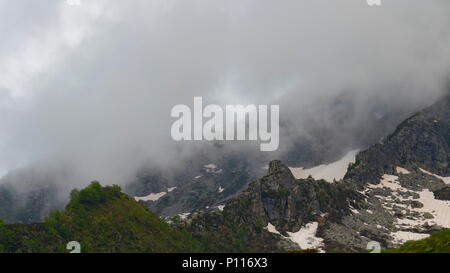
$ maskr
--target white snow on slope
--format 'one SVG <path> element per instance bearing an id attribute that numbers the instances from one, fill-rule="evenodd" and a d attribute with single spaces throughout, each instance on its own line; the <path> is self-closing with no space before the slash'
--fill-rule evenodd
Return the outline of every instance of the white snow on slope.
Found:
<path id="1" fill-rule="evenodd" d="M 275 229 L 277 228 L 270 223 L 269 222 L 267 227 L 265 227 L 269 232 L 274 233 L 280 235 L 282 235 Z"/>
<path id="2" fill-rule="evenodd" d="M 420 197 L 418 201 L 425 205 L 421 208 L 413 209 L 416 211 L 425 213 L 425 212 L 429 213 L 435 217 L 429 221 L 445 228 L 450 228 L 450 201 L 446 201 L 435 199 L 433 192 L 432 192 L 427 189 L 420 192 L 419 191 Z"/>
<path id="3" fill-rule="evenodd" d="M 277 234 L 298 244 L 301 249 L 317 249 L 321 252 L 323 252 L 322 247 L 324 246 L 322 238 L 316 237 L 316 234 L 318 226 L 318 222 L 312 222 L 301 228 L 298 232 L 286 232 L 290 236 L 286 237 L 279 233 L 274 226 L 270 223 L 265 227 L 268 231 L 272 233 Z"/>
<path id="4" fill-rule="evenodd" d="M 372 184 L 368 185 L 368 189 L 365 190 L 364 193 L 365 192 L 370 189 L 384 188 L 388 188 L 392 190 L 393 191 L 407 191 L 407 189 L 403 188 L 397 180 L 399 176 L 384 174 L 381 179 L 379 184 L 375 185 Z"/>
<path id="5" fill-rule="evenodd" d="M 405 231 L 398 231 L 396 232 L 392 232 L 390 235 L 394 238 L 393 243 L 396 244 L 402 244 L 408 241 L 416 240 L 420 240 L 428 237 L 430 235 L 428 234 L 416 233 Z"/>
<path id="6" fill-rule="evenodd" d="M 425 170 L 421 168 L 420 169 L 421 171 L 427 174 L 435 177 L 442 180 L 444 183 L 449 184 L 450 184 L 450 177 L 443 177 L 432 173 Z"/>
<path id="7" fill-rule="evenodd" d="M 359 214 L 360 212 L 354 208 L 355 207 L 350 206 L 350 211 L 354 214 Z"/>
<path id="8" fill-rule="evenodd" d="M 146 196 L 142 197 L 134 197 L 136 201 L 156 201 L 168 193 L 166 192 L 162 192 L 158 193 L 152 193 Z"/>
<path id="9" fill-rule="evenodd" d="M 208 164 L 204 166 L 204 168 L 209 169 L 216 169 L 217 167 L 217 165 L 210 163 L 212 164 Z"/>
<path id="10" fill-rule="evenodd" d="M 306 225 L 306 226 L 301 228 L 298 232 L 293 233 L 287 232 L 289 236 L 289 237 L 292 241 L 297 243 L 302 249 L 319 249 L 324 246 L 323 245 L 323 239 L 315 236 L 317 231 L 318 226 L 318 222 L 311 222 Z"/>
<path id="11" fill-rule="evenodd" d="M 172 187 L 167 189 L 167 192 L 154 193 L 150 193 L 149 195 L 142 197 L 134 197 L 134 198 L 137 202 L 142 201 L 156 201 L 168 193 L 171 192 L 177 188 L 178 187 Z"/>
<path id="12" fill-rule="evenodd" d="M 397 173 L 402 174 L 410 174 L 410 173 L 407 169 L 400 167 L 396 167 L 396 169 Z"/>
<path id="13" fill-rule="evenodd" d="M 356 155 L 359 150 L 354 150 L 347 153 L 344 157 L 337 161 L 329 164 L 323 164 L 309 169 L 305 169 L 302 167 L 296 168 L 291 166 L 290 169 L 295 178 L 300 179 L 304 179 L 311 175 L 315 179 L 323 179 L 329 182 L 333 182 L 334 179 L 338 180 L 342 179 L 345 175 L 347 171 L 348 165 L 355 162 Z"/>
<path id="14" fill-rule="evenodd" d="M 426 224 L 431 225 L 435 224 L 444 228 L 450 228 L 450 201 L 446 201 L 435 199 L 433 192 L 426 189 L 419 191 L 413 191 L 402 186 L 398 181 L 398 176 L 384 174 L 378 185 L 368 185 L 368 188 L 361 193 L 365 194 L 372 189 L 387 188 L 392 190 L 392 196 L 383 196 L 377 195 L 382 203 L 385 209 L 394 214 L 392 204 L 403 209 L 402 213 L 406 213 L 408 211 L 418 213 L 418 216 L 409 215 L 408 217 L 398 218 L 395 224 L 400 230 L 390 234 L 394 239 L 393 243 L 400 244 L 410 240 L 419 240 L 428 237 L 430 234 L 411 232 L 409 230 L 422 227 Z M 414 200 L 423 204 L 423 208 L 416 208 L 409 205 L 393 202 L 394 198 L 403 201 L 410 201 Z M 404 198 L 400 193 L 416 192 L 420 198 L 415 199 L 411 196 Z M 430 214 L 434 217 L 430 220 L 425 214 Z"/>
<path id="15" fill-rule="evenodd" d="M 204 165 L 204 168 L 207 173 L 219 174 L 223 172 L 223 170 L 222 169 L 218 169 L 218 166 L 214 164 L 210 163 L 211 164 Z"/>
<path id="16" fill-rule="evenodd" d="M 185 219 L 192 213 L 187 212 L 185 213 L 183 213 L 179 214 L 179 215 L 181 219 Z"/>
<path id="17" fill-rule="evenodd" d="M 408 226 L 412 227 L 416 225 L 422 225 L 428 222 L 431 224 L 436 224 L 445 228 L 450 228 L 450 201 L 439 200 L 435 198 L 433 193 L 427 189 L 415 192 L 419 194 L 419 199 L 413 199 L 412 196 L 404 198 L 398 193 L 403 192 L 412 192 L 412 191 L 401 186 L 397 180 L 398 176 L 388 175 L 384 174 L 379 185 L 370 185 L 369 188 L 381 188 L 385 187 L 391 189 L 394 195 L 390 198 L 384 198 L 384 201 L 390 201 L 394 197 L 402 201 L 411 200 L 416 200 L 423 204 L 423 208 L 414 208 L 408 207 L 409 210 L 418 212 L 422 214 L 427 213 L 433 215 L 433 219 L 398 219 L 398 224 L 403 227 Z M 401 204 L 396 204 L 397 206 L 406 208 L 406 206 Z M 387 207 L 385 208 L 391 211 L 391 208 Z"/>

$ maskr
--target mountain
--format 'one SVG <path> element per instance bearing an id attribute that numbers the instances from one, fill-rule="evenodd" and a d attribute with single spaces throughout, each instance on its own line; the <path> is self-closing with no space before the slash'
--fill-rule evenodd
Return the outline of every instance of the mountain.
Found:
<path id="1" fill-rule="evenodd" d="M 256 179 L 257 175 L 245 157 L 240 157 L 236 155 L 230 155 L 217 162 L 212 163 L 206 160 L 202 160 L 190 168 L 185 169 L 174 179 L 177 183 L 169 184 L 172 186 L 156 191 L 146 191 L 145 196 L 137 199 L 144 199 L 142 202 L 150 209 L 160 215 L 169 218 L 179 214 L 186 214 L 215 208 L 223 204 L 230 198 L 245 188 L 250 181 Z M 140 185 L 147 184 L 139 181 L 135 185 Z M 163 196 L 150 198 L 158 193 Z"/>
<path id="2" fill-rule="evenodd" d="M 194 162 L 191 168 L 169 179 L 162 173 L 158 176 L 146 176 L 147 182 L 134 184 L 136 190 L 141 189 L 144 194 L 155 190 L 162 194 L 146 196 L 154 199 L 137 202 L 131 197 L 120 192 L 119 186 L 101 187 L 97 181 L 85 189 L 72 191 L 70 202 L 63 212 L 53 212 L 43 223 L 2 225 L 0 236 L 1 251 L 10 252 L 64 252 L 65 243 L 73 240 L 80 241 L 84 252 L 316 252 L 366 252 L 367 243 L 377 241 L 383 249 L 395 252 L 426 251 L 443 251 L 449 239 L 445 230 L 450 229 L 450 185 L 448 161 L 450 113 L 450 97 L 447 96 L 438 102 L 402 122 L 390 135 L 356 155 L 356 161 L 350 164 L 343 179 L 336 181 L 317 180 L 312 177 L 297 179 L 286 164 L 279 160 L 271 161 L 265 175 L 255 180 L 248 167 L 252 162 L 229 160 L 215 164 L 204 161 Z M 167 221 L 162 220 L 153 210 L 164 216 Z M 152 181 L 164 181 L 152 186 Z M 405 243 L 412 240 L 417 243 Z"/>
<path id="3" fill-rule="evenodd" d="M 10 172 L 0 179 L 0 218 L 9 223 L 28 223 L 39 222 L 43 220 L 44 216 L 48 215 L 51 210 L 58 209 L 63 209 L 68 200 L 67 197 L 71 189 L 65 189 L 65 185 L 59 182 L 66 181 L 73 178 L 75 174 L 73 166 L 64 162 L 40 162 Z"/>
<path id="4" fill-rule="evenodd" d="M 440 101 L 409 118 L 399 125 L 395 131 L 385 139 L 357 155 L 355 163 L 350 165 L 343 182 L 358 186 L 358 192 L 362 197 L 351 206 L 352 214 L 344 217 L 339 224 L 332 225 L 325 235 L 326 239 L 347 245 L 364 246 L 367 240 L 379 241 L 384 248 L 395 247 L 409 240 L 416 240 L 426 237 L 432 232 L 450 227 L 450 205 L 448 194 L 450 188 L 448 160 L 449 156 L 450 132 L 450 97 L 446 96 Z M 348 234 L 359 234 L 352 239 Z"/>
<path id="5" fill-rule="evenodd" d="M 236 232 L 236 227 L 246 230 L 247 240 L 261 228 L 275 234 L 288 250 L 296 247 L 285 243 L 289 240 L 302 249 L 313 248 L 328 252 L 363 252 L 370 241 L 378 241 L 384 249 L 399 246 L 409 240 L 416 240 L 428 237 L 433 232 L 450 228 L 449 175 L 448 161 L 450 101 L 448 96 L 442 100 L 401 123 L 394 132 L 385 139 L 357 155 L 356 162 L 350 165 L 344 179 L 336 182 L 309 179 L 295 179 L 287 166 L 280 161 L 272 161 L 266 176 L 249 184 L 248 188 L 226 203 L 222 211 L 206 212 L 190 216 L 186 221 L 188 228 L 195 234 L 206 230 L 219 233 Z"/>
<path id="6" fill-rule="evenodd" d="M 227 201 L 226 205 L 211 212 L 198 213 L 191 216 L 185 221 L 187 227 L 199 241 L 223 242 L 218 249 L 213 245 L 206 250 L 213 251 L 270 252 L 274 251 L 299 250 L 303 245 L 307 248 L 315 248 L 322 244 L 310 244 L 301 238 L 304 234 L 314 238 L 317 229 L 322 229 L 327 219 L 337 220 L 349 213 L 349 201 L 358 197 L 353 190 L 343 183 L 332 184 L 325 181 L 318 181 L 311 178 L 298 180 L 294 178 L 287 166 L 279 160 L 271 162 L 267 174 L 263 177 L 253 182 L 242 192 L 238 196 Z M 317 223 L 317 227 L 313 228 L 313 233 L 302 227 L 313 222 Z M 231 245 L 226 244 L 236 234 L 240 234 L 240 238 L 236 243 Z M 217 237 L 207 238 L 212 234 Z M 273 234 L 271 238 L 267 233 Z"/>
<path id="7" fill-rule="evenodd" d="M 122 193 L 119 186 L 103 187 L 97 182 L 93 182 L 90 186 L 80 191 L 76 190 L 72 191 L 71 198 L 64 211 L 54 211 L 47 217 L 43 223 L 0 225 L 0 251 L 9 252 L 69 252 L 65 249 L 67 243 L 71 241 L 77 241 L 81 243 L 81 252 L 198 252 L 202 250 L 199 243 L 192 239 L 189 233 L 183 230 L 175 229 L 128 195 Z"/>
<path id="8" fill-rule="evenodd" d="M 223 204 L 226 200 L 240 191 L 252 180 L 259 176 L 262 170 L 259 164 L 252 165 L 247 158 L 232 152 L 225 151 L 219 146 L 211 146 L 207 153 L 203 150 L 185 159 L 181 159 L 170 167 L 163 167 L 156 165 L 139 169 L 130 181 L 124 181 L 124 192 L 137 198 L 153 211 L 164 217 L 171 217 L 180 213 L 191 212 L 202 210 L 208 207 L 213 208 Z M 40 164 L 36 164 L 10 172 L 0 179 L 0 218 L 7 223 L 32 223 L 42 221 L 51 210 L 63 209 L 68 200 L 71 184 L 80 184 L 80 179 L 76 174 L 75 167 L 69 163 L 56 162 L 45 162 Z M 165 198 L 156 198 L 152 196 L 157 196 Z M 65 183 L 60 181 L 70 181 Z"/>
<path id="9" fill-rule="evenodd" d="M 356 162 L 348 171 L 346 178 L 362 185 L 368 183 L 377 183 L 383 174 L 396 174 L 396 166 L 401 166 L 407 169 L 416 169 L 421 168 L 444 177 L 450 176 L 449 158 L 450 136 L 449 126 L 450 120 L 450 95 L 448 95 L 441 100 L 433 105 L 402 122 L 393 133 L 379 143 L 362 152 L 357 155 Z"/>
<path id="10" fill-rule="evenodd" d="M 282 141 L 276 154 L 259 152 L 246 145 L 223 144 L 219 142 L 209 143 L 202 143 L 201 148 L 197 147 L 186 152 L 180 146 L 180 154 L 185 154 L 165 165 L 158 162 L 147 162 L 135 173 L 126 179 L 116 182 L 123 186 L 124 192 L 137 198 L 153 211 L 166 218 L 179 214 L 187 214 L 220 206 L 244 189 L 248 183 L 265 174 L 265 168 L 273 158 L 279 158 L 290 166 L 301 166 L 308 168 L 321 164 L 327 164 L 336 160 L 352 149 L 372 143 L 381 136 L 392 130 L 392 126 L 402 119 L 405 114 L 403 110 L 384 109 L 381 103 L 375 108 L 367 109 L 365 116 L 371 126 L 359 126 L 347 120 L 355 113 L 353 108 L 357 103 L 351 93 L 347 93 L 328 103 L 323 104 L 318 112 L 332 111 L 332 119 L 324 124 L 311 119 L 301 125 L 302 132 L 299 136 L 298 125 L 281 122 L 280 126 L 283 137 L 290 141 Z M 62 209 L 68 201 L 67 197 L 72 187 L 92 178 L 79 177 L 82 172 L 74 162 L 63 162 L 59 159 L 44 163 L 40 162 L 11 172 L 0 180 L 0 217 L 8 223 L 29 223 L 40 221 L 53 209 Z M 349 137 L 348 131 L 355 132 L 353 137 Z"/>
<path id="11" fill-rule="evenodd" d="M 30 223 L 40 221 L 42 220 L 41 216 L 49 213 L 52 208 L 59 206 L 58 200 L 51 200 L 50 196 L 56 195 L 56 188 L 51 186 L 42 186 L 33 190 L 24 192 L 17 189 L 9 185 L 0 185 L 0 215 L 2 220 L 3 218 L 7 223 L 18 222 Z"/>

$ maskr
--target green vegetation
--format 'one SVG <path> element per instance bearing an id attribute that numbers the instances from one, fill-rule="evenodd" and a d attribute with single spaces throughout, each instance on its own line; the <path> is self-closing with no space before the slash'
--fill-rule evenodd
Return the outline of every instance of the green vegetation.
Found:
<path id="1" fill-rule="evenodd" d="M 386 250 L 382 253 L 450 253 L 450 229 L 449 229 L 434 233 L 429 237 L 419 241 L 411 241 L 407 242 L 399 248 Z"/>
<path id="2" fill-rule="evenodd" d="M 259 219 L 255 224 L 241 223 L 225 220 L 220 212 L 209 215 L 203 215 L 188 224 L 178 216 L 173 218 L 170 225 L 164 221 L 157 215 L 127 195 L 122 193 L 118 185 L 102 187 L 99 182 L 95 181 L 83 190 L 74 189 L 70 195 L 70 201 L 63 211 L 54 210 L 45 218 L 43 223 L 5 225 L 0 221 L 0 252 L 15 253 L 67 253 L 66 246 L 69 241 L 80 241 L 82 253 L 130 252 L 250 252 L 273 251 L 267 247 L 277 244 L 272 235 L 263 229 L 264 225 L 263 219 Z"/>
<path id="3" fill-rule="evenodd" d="M 171 225 L 126 194 L 121 193 L 121 188 L 117 185 L 102 187 L 96 180 L 83 190 L 74 189 L 71 193 L 69 202 L 63 211 L 54 210 L 41 223 L 8 225 L 0 220 L 0 252 L 13 253 L 67 253 L 66 244 L 71 241 L 80 241 L 82 252 L 123 252 L 225 252 L 285 252 L 279 245 L 279 238 L 263 229 L 266 224 L 263 218 L 254 215 L 250 209 L 251 203 L 249 199 L 241 198 L 231 199 L 223 212 L 218 211 L 208 214 L 199 214 L 186 221 L 177 216 L 171 220 Z M 427 253 L 450 252 L 450 229 L 432 234 L 429 238 L 419 241 L 408 242 L 399 248 L 383 251 L 387 253 Z M 340 202 L 334 197 L 344 194 L 337 185 L 320 181 L 314 186 L 321 206 L 332 210 L 333 202 Z M 292 252 L 313 252 L 313 250 L 298 250 Z M 284 196 L 284 187 L 278 193 Z"/>
<path id="4" fill-rule="evenodd" d="M 99 182 L 94 181 L 86 188 L 82 190 L 72 190 L 71 199 L 64 211 L 54 211 L 45 219 L 44 223 L 3 225 L 5 224 L 0 222 L 0 252 L 69 252 L 65 248 L 69 241 L 79 241 L 83 252 L 201 252 L 201 246 L 186 230 L 173 228 L 158 216 L 128 196 L 122 193 L 119 186 L 102 187 Z"/>

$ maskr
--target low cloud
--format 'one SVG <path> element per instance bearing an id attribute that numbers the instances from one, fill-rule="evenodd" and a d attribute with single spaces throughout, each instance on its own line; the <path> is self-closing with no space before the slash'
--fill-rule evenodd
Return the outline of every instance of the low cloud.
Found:
<path id="1" fill-rule="evenodd" d="M 207 104 L 280 104 L 280 151 L 263 155 L 260 160 L 288 157 L 295 147 L 304 146 L 313 152 L 329 150 L 331 155 L 339 156 L 348 150 L 370 144 L 391 130 L 399 121 L 436 100 L 444 93 L 450 70 L 450 2 L 443 0 L 426 1 L 414 0 L 383 1 L 382 7 L 369 7 L 365 0 L 253 1 L 162 1 L 81 0 L 81 6 L 69 6 L 63 1 L 38 1 L 40 5 L 0 0 L 2 44 L 0 48 L 0 166 L 2 173 L 37 162 L 68 162 L 76 174 L 61 183 L 72 186 L 85 185 L 89 180 L 100 179 L 107 184 L 128 182 L 138 169 L 151 163 L 170 168 L 208 145 L 204 143 L 175 143 L 170 136 L 172 121 L 170 110 L 176 104 L 192 104 L 194 96 L 202 96 Z M 259 153 L 258 146 L 244 145 L 243 156 L 253 157 Z M 290 157 L 294 163 L 309 162 L 306 154 Z M 318 161 L 328 159 L 317 157 Z"/>

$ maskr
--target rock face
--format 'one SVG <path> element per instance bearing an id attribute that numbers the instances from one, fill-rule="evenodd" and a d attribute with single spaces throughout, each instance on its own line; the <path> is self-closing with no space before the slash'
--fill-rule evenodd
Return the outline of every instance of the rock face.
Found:
<path id="1" fill-rule="evenodd" d="M 449 157 L 450 135 L 450 95 L 447 95 L 445 98 L 433 105 L 406 120 L 398 126 L 395 132 L 379 143 L 374 145 L 367 150 L 358 154 L 355 163 L 347 172 L 345 179 L 358 183 L 360 186 L 366 183 L 372 183 L 377 184 L 383 174 L 394 174 L 397 166 L 416 169 L 420 167 L 433 173 L 443 176 L 450 176 L 450 169 L 448 165 Z"/>
<path id="2" fill-rule="evenodd" d="M 295 234 L 308 245 L 308 240 L 323 241 L 314 237 L 324 231 L 330 222 L 339 222 L 342 218 L 351 213 L 349 208 L 356 200 L 360 200 L 360 195 L 351 185 L 342 182 L 330 183 L 323 180 L 305 179 L 295 179 L 288 167 L 279 160 L 270 162 L 267 174 L 261 178 L 249 184 L 248 188 L 234 198 L 228 200 L 222 211 L 218 209 L 212 212 L 196 213 L 189 217 L 186 221 L 194 236 L 202 236 L 206 231 L 210 234 L 217 234 L 226 238 L 233 237 L 237 234 L 244 234 L 239 239 L 241 243 L 239 250 L 245 249 L 241 245 L 250 246 L 252 251 L 276 251 L 297 250 L 301 248 L 295 241 Z M 221 239 L 201 238 L 200 241 L 221 241 Z M 300 232 L 303 228 L 308 232 L 304 237 Z M 305 227 L 314 227 L 313 231 Z M 228 248 L 228 244 L 221 247 Z"/>
<path id="3" fill-rule="evenodd" d="M 163 192 L 167 192 L 162 197 L 154 201 L 143 201 L 144 205 L 161 216 L 167 219 L 180 214 L 184 215 L 194 213 L 199 211 L 212 210 L 218 206 L 222 206 L 226 201 L 234 196 L 246 187 L 249 182 L 259 177 L 264 173 L 262 168 L 256 168 L 250 165 L 247 158 L 231 153 L 223 156 L 220 160 L 214 161 L 208 158 L 203 158 L 200 156 L 190 158 L 189 163 L 181 168 L 177 168 L 168 174 L 159 170 L 150 170 L 140 177 L 126 189 L 130 195 L 139 196 L 146 196 L 152 193 L 157 194 Z M 216 153 L 220 154 L 222 150 L 215 150 Z M 258 169 L 258 174 L 253 170 Z M 170 188 L 174 189 L 169 191 Z"/>
<path id="4" fill-rule="evenodd" d="M 195 211 L 209 210 L 221 205 L 227 200 L 244 188 L 248 184 L 250 177 L 250 173 L 244 168 L 222 168 L 221 165 L 208 168 L 202 167 L 199 172 L 192 175 L 189 179 L 185 179 L 182 184 L 180 182 L 176 189 L 154 202 L 153 201 L 145 202 L 145 205 L 151 210 L 163 217 L 170 217 L 179 214 L 197 212 Z"/>
<path id="5" fill-rule="evenodd" d="M 449 189 L 448 181 L 449 169 L 448 164 L 450 136 L 449 128 L 450 122 L 450 96 L 445 98 L 401 123 L 393 133 L 381 142 L 358 154 L 355 163 L 350 166 L 344 179 L 345 183 L 356 185 L 363 198 L 353 204 L 350 215 L 343 217 L 340 223 L 332 223 L 323 234 L 325 240 L 331 245 L 345 245 L 354 248 L 363 248 L 366 242 L 373 240 L 380 242 L 383 248 L 395 247 L 408 240 L 422 239 L 432 232 L 441 229 L 450 228 L 450 202 L 447 201 Z"/>
<path id="6" fill-rule="evenodd" d="M 295 179 L 291 172 L 285 164 L 280 161 L 276 160 L 270 163 L 267 175 L 249 185 L 250 186 L 236 198 L 229 201 L 224 209 L 224 213 L 232 215 L 241 221 L 254 222 L 259 220 L 263 220 L 266 226 L 269 222 L 276 227 L 278 231 L 284 233 L 288 231 L 296 231 L 308 223 L 316 220 L 325 214 L 334 219 L 338 219 L 342 216 L 349 213 L 349 200 L 357 197 L 355 192 L 348 188 L 342 183 L 331 184 L 324 181 L 318 181 L 311 179 Z"/>
<path id="7" fill-rule="evenodd" d="M 248 188 L 227 202 L 223 210 L 197 215 L 189 220 L 194 233 L 206 230 L 220 232 L 226 225 L 246 227 L 249 233 L 259 228 L 264 227 L 282 242 L 285 248 L 296 248 L 286 242 L 286 238 L 313 223 L 317 223 L 318 227 L 315 235 L 323 239 L 323 250 L 330 252 L 345 252 L 364 251 L 368 242 L 377 240 L 383 248 L 394 248 L 408 240 L 415 240 L 425 238 L 432 232 L 450 227 L 450 201 L 448 201 L 449 185 L 448 177 L 450 100 L 448 96 L 436 104 L 411 117 L 398 126 L 395 132 L 379 143 L 358 154 L 355 163 L 350 165 L 347 173 L 342 181 L 331 183 L 322 180 L 306 179 L 295 179 L 286 165 L 278 160 L 272 161 L 265 176 L 249 184 Z M 269 246 L 265 249 L 280 249 L 280 244 Z"/>

